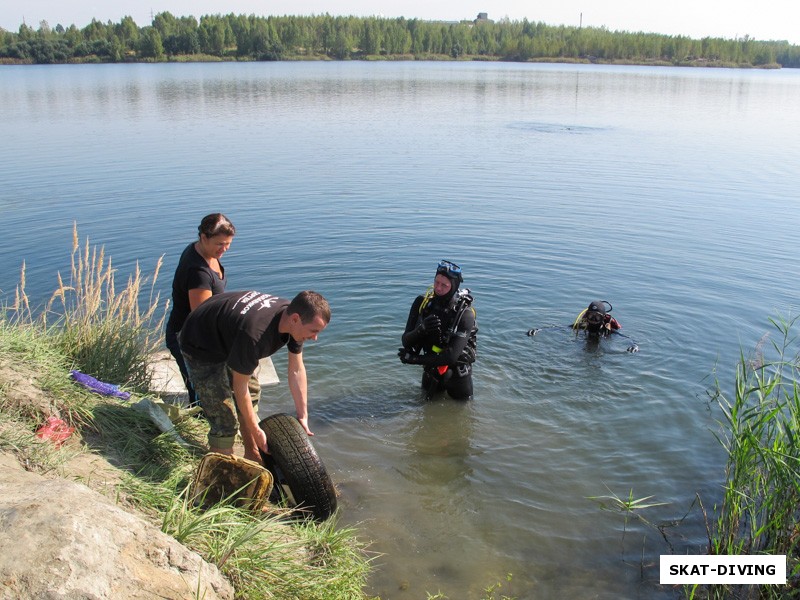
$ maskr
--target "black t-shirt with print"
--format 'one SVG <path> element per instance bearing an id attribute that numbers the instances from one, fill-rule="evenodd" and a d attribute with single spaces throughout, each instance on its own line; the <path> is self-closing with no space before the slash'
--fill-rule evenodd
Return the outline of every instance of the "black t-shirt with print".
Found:
<path id="1" fill-rule="evenodd" d="M 180 333 L 180 343 L 182 351 L 199 361 L 215 363 L 226 362 L 231 369 L 243 374 L 254 373 L 260 359 L 272 355 L 285 344 L 290 352 L 297 354 L 302 353 L 302 342 L 297 342 L 288 334 L 279 334 L 278 327 L 281 316 L 289 305 L 289 300 L 272 295 L 255 291 L 240 291 L 220 294 L 211 297 L 189 314 Z"/>
<path id="2" fill-rule="evenodd" d="M 224 266 L 220 262 L 221 277 L 214 270 L 210 268 L 207 262 L 197 251 L 194 242 L 186 247 L 182 253 L 174 275 L 172 287 L 172 308 L 166 328 L 167 333 L 180 331 L 186 318 L 191 311 L 189 299 L 189 290 L 195 289 L 210 290 L 213 295 L 224 293 L 226 282 Z"/>

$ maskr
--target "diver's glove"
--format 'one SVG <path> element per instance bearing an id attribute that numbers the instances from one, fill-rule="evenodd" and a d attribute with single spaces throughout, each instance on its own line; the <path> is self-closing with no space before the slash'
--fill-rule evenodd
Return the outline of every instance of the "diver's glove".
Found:
<path id="1" fill-rule="evenodd" d="M 437 335 L 441 333 L 441 321 L 438 315 L 432 314 L 426 317 L 419 325 L 417 329 L 422 333 L 428 334 L 433 333 L 437 334 Z"/>
<path id="2" fill-rule="evenodd" d="M 405 348 L 399 348 L 398 352 L 398 356 L 400 360 L 403 364 L 419 364 L 419 356 L 409 351 Z"/>
<path id="3" fill-rule="evenodd" d="M 477 357 L 477 350 L 473 346 L 467 345 L 462 353 L 460 358 L 470 364 L 475 362 Z"/>

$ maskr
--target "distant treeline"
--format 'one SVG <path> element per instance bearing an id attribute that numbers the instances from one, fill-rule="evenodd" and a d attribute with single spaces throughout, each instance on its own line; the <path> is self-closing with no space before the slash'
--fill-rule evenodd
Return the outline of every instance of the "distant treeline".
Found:
<path id="1" fill-rule="evenodd" d="M 610 63 L 774 67 L 800 67 L 800 47 L 784 41 L 759 41 L 746 37 L 737 39 L 708 38 L 698 39 L 660 34 L 610 31 L 605 28 L 552 26 L 540 22 L 479 19 L 452 23 L 400 18 L 311 16 L 206 15 L 197 20 L 193 17 L 176 17 L 166 11 L 155 16 L 151 25 L 140 27 L 127 15 L 118 23 L 93 21 L 81 30 L 74 25 L 51 27 L 45 20 L 35 29 L 23 23 L 16 33 L 0 29 L 0 62 L 17 63 L 122 62 L 131 61 L 193 60 L 393 59 L 474 59 L 520 61 L 584 61 Z"/>

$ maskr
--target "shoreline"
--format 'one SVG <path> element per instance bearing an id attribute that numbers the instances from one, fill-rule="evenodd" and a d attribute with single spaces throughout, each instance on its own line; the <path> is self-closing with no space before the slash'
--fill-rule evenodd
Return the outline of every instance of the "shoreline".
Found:
<path id="1" fill-rule="evenodd" d="M 156 64 L 228 62 L 407 62 L 495 62 L 527 64 L 581 64 L 592 65 L 670 67 L 776 70 L 787 68 L 777 63 L 754 65 L 750 63 L 735 63 L 702 59 L 674 62 L 659 60 L 641 61 L 617 59 L 611 60 L 600 59 L 596 57 L 573 58 L 557 57 L 544 57 L 515 61 L 496 56 L 477 55 L 454 58 L 447 55 L 366 55 L 345 59 L 337 59 L 322 55 L 313 56 L 297 55 L 272 61 L 238 57 L 221 57 L 200 54 L 196 55 L 175 55 L 158 60 L 146 59 L 115 61 L 102 60 L 96 56 L 89 56 L 65 61 L 46 63 L 38 63 L 31 59 L 17 59 L 0 57 L 0 66 L 31 66 L 45 64 L 78 64 L 82 65 L 105 64 Z"/>

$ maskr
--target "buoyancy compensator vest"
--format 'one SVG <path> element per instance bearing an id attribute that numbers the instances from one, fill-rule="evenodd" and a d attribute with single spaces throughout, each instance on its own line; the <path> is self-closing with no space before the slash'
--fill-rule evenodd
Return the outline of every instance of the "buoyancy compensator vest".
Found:
<path id="1" fill-rule="evenodd" d="M 431 289 L 426 294 L 419 308 L 420 320 L 431 314 L 437 314 L 440 318 L 442 324 L 440 336 L 438 343 L 434 343 L 432 348 L 435 353 L 438 347 L 446 347 L 450 342 L 453 336 L 464 334 L 467 338 L 467 344 L 455 364 L 473 364 L 477 357 L 477 314 L 475 308 L 472 306 L 474 299 L 469 288 L 458 290 L 444 307 L 439 304 Z M 471 310 L 473 318 L 473 324 L 469 331 L 459 332 L 459 328 L 466 312 Z"/>

